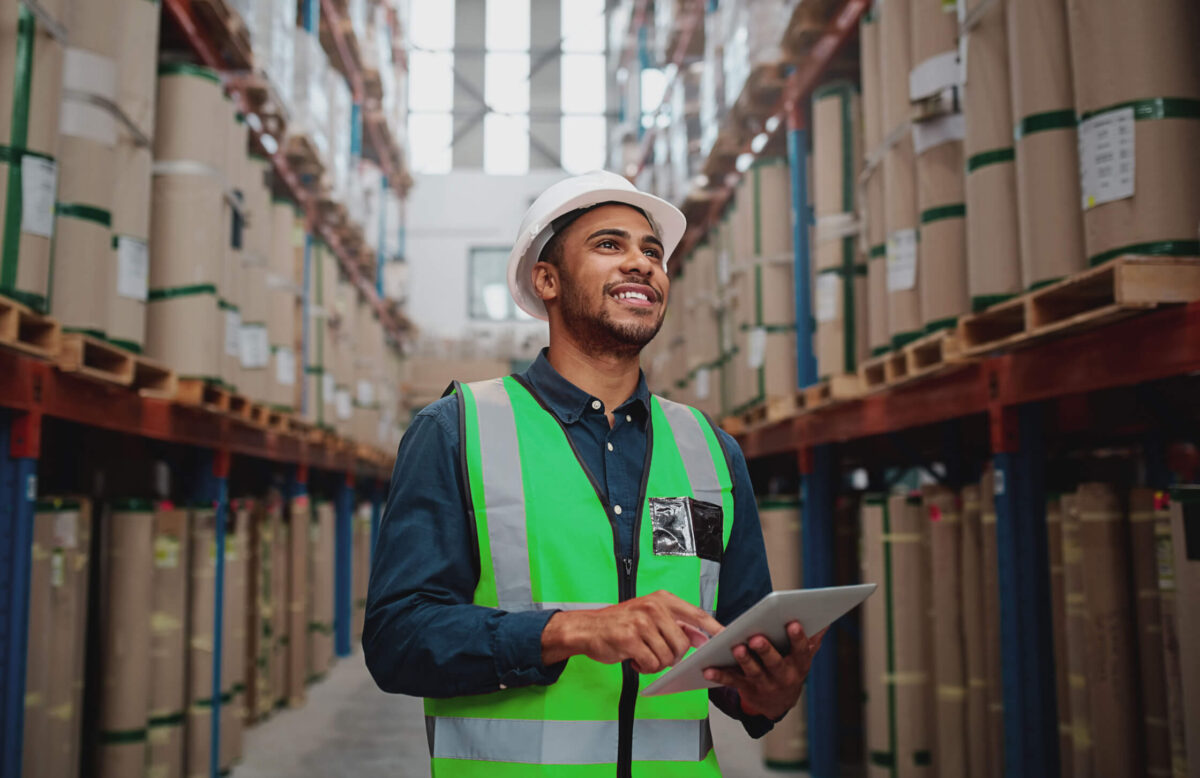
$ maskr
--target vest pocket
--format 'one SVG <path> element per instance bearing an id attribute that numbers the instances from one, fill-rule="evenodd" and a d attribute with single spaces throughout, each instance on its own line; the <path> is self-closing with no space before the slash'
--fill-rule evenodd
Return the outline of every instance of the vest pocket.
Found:
<path id="1" fill-rule="evenodd" d="M 723 511 L 722 506 L 688 497 L 650 498 L 649 503 L 653 534 L 654 555 L 659 556 L 682 556 L 697 557 L 718 563 L 722 561 L 723 547 Z"/>

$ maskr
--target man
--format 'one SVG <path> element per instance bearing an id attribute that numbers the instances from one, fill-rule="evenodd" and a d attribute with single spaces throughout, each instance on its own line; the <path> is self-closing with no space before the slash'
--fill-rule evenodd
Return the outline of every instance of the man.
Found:
<path id="1" fill-rule="evenodd" d="M 599 172 L 564 180 L 544 192 L 527 211 L 510 258 L 508 284 L 518 306 L 550 323 L 550 346 L 523 375 L 455 387 L 454 392 L 420 412 L 401 442 L 372 570 L 363 642 L 368 667 L 382 690 L 425 697 L 433 774 L 440 775 L 719 775 L 707 720 L 709 699 L 758 738 L 795 705 L 820 640 L 789 624 L 791 651 L 782 657 L 762 635 L 734 649 L 735 666 L 705 671 L 716 689 L 642 698 L 638 691 L 771 590 L 752 488 L 743 456 L 733 439 L 696 411 L 651 395 L 639 367 L 639 353 L 661 327 L 670 292 L 666 264 L 687 226 L 681 212 L 611 173 Z"/>

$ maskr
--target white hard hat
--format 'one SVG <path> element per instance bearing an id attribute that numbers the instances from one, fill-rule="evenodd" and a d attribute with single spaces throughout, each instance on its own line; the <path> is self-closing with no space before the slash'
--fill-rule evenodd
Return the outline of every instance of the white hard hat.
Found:
<path id="1" fill-rule="evenodd" d="M 536 199 L 524 215 L 509 259 L 507 279 L 511 295 L 519 307 L 533 317 L 545 320 L 548 316 L 543 302 L 532 287 L 532 268 L 554 233 L 552 223 L 558 218 L 574 211 L 609 202 L 626 204 L 641 210 L 647 217 L 663 243 L 664 265 L 682 238 L 686 228 L 686 220 L 681 211 L 667 201 L 640 191 L 622 176 L 606 171 L 595 171 L 568 178 L 551 186 Z"/>

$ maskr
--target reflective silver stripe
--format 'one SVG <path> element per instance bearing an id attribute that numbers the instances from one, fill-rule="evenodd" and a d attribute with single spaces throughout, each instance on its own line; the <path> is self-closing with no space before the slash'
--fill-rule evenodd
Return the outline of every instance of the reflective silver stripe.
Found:
<path id="1" fill-rule="evenodd" d="M 521 460 L 513 408 L 501 378 L 469 384 L 477 405 L 482 476 L 487 515 L 486 521 L 499 608 L 508 611 L 528 611 L 533 609 Z"/>
<path id="2" fill-rule="evenodd" d="M 710 450 L 699 421 L 689 407 L 657 396 L 676 442 L 695 498 L 719 506 L 723 506 L 720 484 Z M 710 613 L 715 612 L 717 584 L 719 580 L 721 566 L 719 562 L 701 559 L 700 572 L 700 604 L 702 609 Z"/>
<path id="3" fill-rule="evenodd" d="M 594 610 L 608 607 L 614 603 L 582 603 L 552 602 L 541 602 L 533 604 L 533 608 L 537 610 L 583 611 L 584 610 Z"/>
<path id="4" fill-rule="evenodd" d="M 620 728 L 617 721 L 553 721 L 477 718 L 427 717 L 426 724 L 432 758 L 461 759 L 497 762 L 571 765 L 616 763 Z M 690 762 L 703 760 L 713 745 L 708 720 L 640 720 L 634 721 L 633 760 L 638 761 L 667 761 Z"/>

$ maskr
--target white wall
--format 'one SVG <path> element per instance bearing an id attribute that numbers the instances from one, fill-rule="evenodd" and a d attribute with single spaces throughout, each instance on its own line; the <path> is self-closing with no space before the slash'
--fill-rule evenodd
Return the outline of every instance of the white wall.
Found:
<path id="1" fill-rule="evenodd" d="M 561 170 L 535 171 L 526 176 L 490 176 L 478 171 L 458 171 L 445 175 L 418 175 L 408 198 L 406 235 L 407 279 L 407 313 L 426 338 L 478 339 L 481 332 L 500 340 L 511 334 L 518 344 L 532 336 L 537 349 L 548 341 L 546 325 L 539 321 L 504 323 L 472 322 L 468 316 L 468 258 L 472 246 L 511 246 L 523 215 L 532 200 L 546 188 L 566 176 Z"/>

